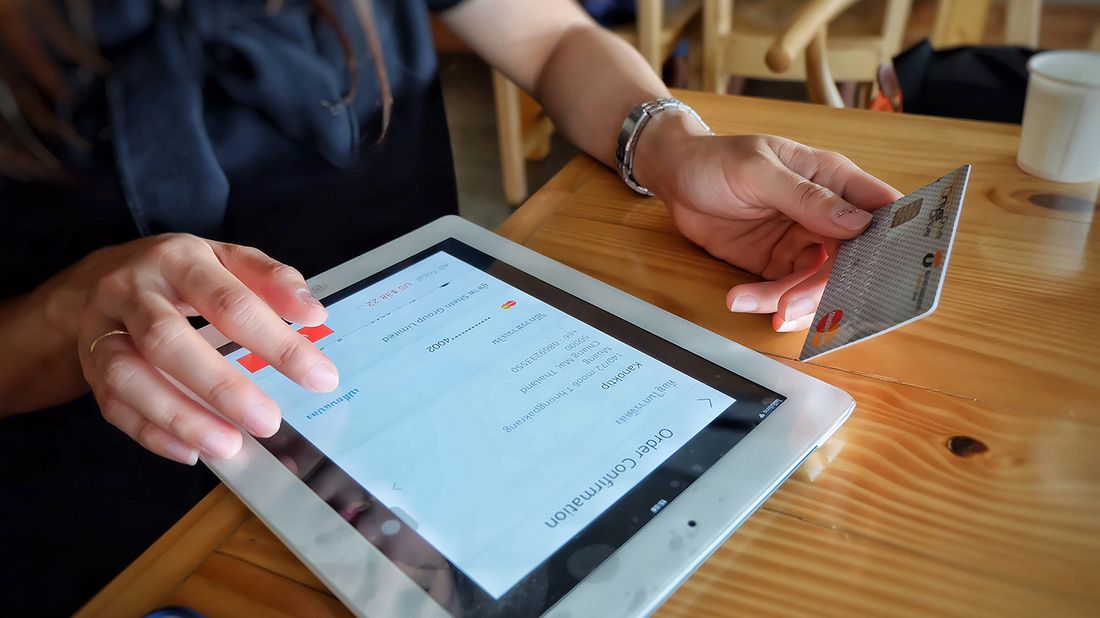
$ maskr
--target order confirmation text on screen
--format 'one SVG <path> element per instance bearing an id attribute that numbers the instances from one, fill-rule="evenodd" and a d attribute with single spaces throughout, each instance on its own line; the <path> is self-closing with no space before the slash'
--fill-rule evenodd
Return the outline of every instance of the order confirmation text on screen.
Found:
<path id="1" fill-rule="evenodd" d="M 734 402 L 732 398 L 442 250 L 329 306 L 329 321 L 311 336 L 341 371 L 341 388 L 334 393 L 316 394 L 305 391 L 269 367 L 237 365 L 279 403 L 286 421 L 383 503 L 406 514 L 424 538 L 488 592 L 499 598 Z M 234 361 L 248 357 L 247 349 L 229 355 Z"/>

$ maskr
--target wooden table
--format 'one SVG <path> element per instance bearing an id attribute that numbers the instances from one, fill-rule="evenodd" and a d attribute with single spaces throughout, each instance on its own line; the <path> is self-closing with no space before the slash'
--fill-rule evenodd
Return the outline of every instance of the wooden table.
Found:
<path id="1" fill-rule="evenodd" d="M 1020 130 L 1016 126 L 881 114 L 744 98 L 682 93 L 720 133 L 768 132 L 841 152 L 906 193 L 967 161 L 975 166 L 941 303 L 935 315 L 893 333 L 798 367 L 853 394 L 859 405 L 850 421 L 671 597 L 661 615 L 1100 615 L 1100 236 L 1100 228 L 1092 225 L 1100 184 L 1059 185 L 1024 175 L 1013 163 Z M 583 156 L 573 161 L 498 230 L 515 240 L 721 334 L 793 365 L 803 334 L 773 334 L 766 316 L 732 315 L 721 304 L 729 286 L 754 278 L 709 257 L 677 234 L 660 202 L 635 196 L 614 175 Z M 190 606 L 210 616 L 341 615 L 347 611 L 223 486 L 218 488 L 83 609 L 82 615 L 127 616 L 172 603 Z"/>

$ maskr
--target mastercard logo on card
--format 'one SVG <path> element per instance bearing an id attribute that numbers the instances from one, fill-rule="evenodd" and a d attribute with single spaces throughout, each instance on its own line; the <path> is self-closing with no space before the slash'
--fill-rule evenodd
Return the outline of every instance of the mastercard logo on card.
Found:
<path id="1" fill-rule="evenodd" d="M 501 305 L 501 309 L 506 310 L 510 309 L 516 306 L 517 302 L 513 300 L 509 300 L 507 301 Z"/>
<path id="2" fill-rule="evenodd" d="M 835 309 L 822 317 L 814 330 L 812 345 L 817 346 L 830 340 L 834 335 L 844 315 L 843 309 Z"/>

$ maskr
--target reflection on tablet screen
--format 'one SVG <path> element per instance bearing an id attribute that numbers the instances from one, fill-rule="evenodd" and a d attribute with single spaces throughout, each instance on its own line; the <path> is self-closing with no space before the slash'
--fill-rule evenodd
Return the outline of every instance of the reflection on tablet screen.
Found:
<path id="1" fill-rule="evenodd" d="M 341 388 L 333 394 L 308 393 L 243 349 L 223 348 L 235 365 L 277 401 L 286 421 L 277 436 L 261 442 L 451 613 L 537 613 L 549 607 L 616 550 L 783 401 L 783 397 L 452 238 L 324 300 L 330 315 L 325 325 L 303 330 L 340 368 Z"/>

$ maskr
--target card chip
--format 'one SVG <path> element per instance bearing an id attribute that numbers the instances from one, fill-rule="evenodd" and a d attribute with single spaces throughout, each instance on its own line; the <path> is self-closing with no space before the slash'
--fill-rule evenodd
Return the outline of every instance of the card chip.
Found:
<path id="1" fill-rule="evenodd" d="M 918 199 L 902 207 L 897 210 L 894 215 L 890 227 L 895 228 L 915 218 L 920 212 L 923 201 L 923 199 Z"/>

